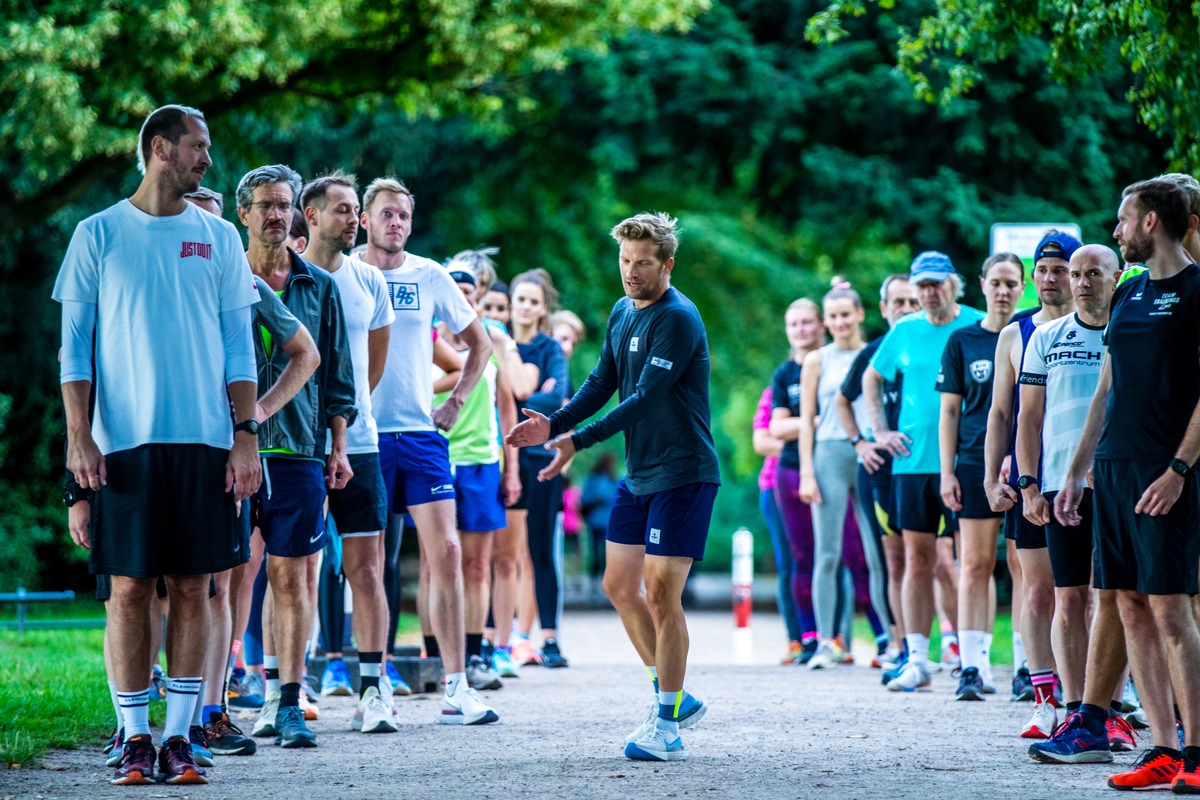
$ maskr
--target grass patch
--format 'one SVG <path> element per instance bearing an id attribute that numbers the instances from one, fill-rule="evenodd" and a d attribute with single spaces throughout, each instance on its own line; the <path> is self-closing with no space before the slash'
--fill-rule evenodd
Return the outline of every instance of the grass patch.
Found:
<path id="1" fill-rule="evenodd" d="M 993 633 L 993 639 L 990 651 L 990 660 L 993 665 L 1012 665 L 1012 637 L 1011 614 L 1001 611 L 997 613 Z M 853 631 L 855 641 L 873 641 L 874 636 L 864 616 L 858 615 L 855 620 Z M 929 658 L 935 661 L 941 658 L 941 637 L 939 621 L 935 616 L 930 644 Z"/>

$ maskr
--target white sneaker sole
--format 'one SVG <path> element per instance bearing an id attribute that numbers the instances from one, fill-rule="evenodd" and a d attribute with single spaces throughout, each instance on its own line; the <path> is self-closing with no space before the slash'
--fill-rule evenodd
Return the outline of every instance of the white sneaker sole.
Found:
<path id="1" fill-rule="evenodd" d="M 460 711 L 447 709 L 443 709 L 437 720 L 438 724 L 467 725 L 480 725 L 493 723 L 498 721 L 499 717 L 494 710 L 489 709 L 485 712 L 479 715 L 472 717 L 468 717 Z"/>

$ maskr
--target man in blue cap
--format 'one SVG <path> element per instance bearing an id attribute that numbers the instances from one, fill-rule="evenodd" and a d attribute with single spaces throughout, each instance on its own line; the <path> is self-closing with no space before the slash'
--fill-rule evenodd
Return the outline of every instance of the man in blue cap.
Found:
<path id="1" fill-rule="evenodd" d="M 937 538 L 953 533 L 952 516 L 941 502 L 938 430 L 940 395 L 936 388 L 943 350 L 952 332 L 980 321 L 984 313 L 958 304 L 965 285 L 946 255 L 936 251 L 925 251 L 911 263 L 909 282 L 916 290 L 923 312 L 900 319 L 882 342 L 864 375 L 863 388 L 877 442 L 894 456 L 892 492 L 904 543 L 906 564 L 902 587 L 905 635 L 910 659 L 898 676 L 886 684 L 891 691 L 913 691 L 930 688 L 928 660 L 929 636 L 934 610 L 934 571 L 937 560 Z M 881 383 L 904 376 L 898 430 L 891 430 L 882 403 Z"/>

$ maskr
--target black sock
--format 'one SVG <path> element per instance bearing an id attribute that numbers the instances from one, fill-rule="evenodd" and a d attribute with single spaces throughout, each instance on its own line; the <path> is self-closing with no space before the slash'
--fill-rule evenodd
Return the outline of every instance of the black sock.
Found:
<path id="1" fill-rule="evenodd" d="M 280 708 L 291 707 L 295 707 L 299 705 L 300 688 L 301 688 L 300 682 L 281 684 Z"/>
<path id="2" fill-rule="evenodd" d="M 362 666 L 365 665 L 375 664 L 382 665 L 383 657 L 382 651 L 376 651 L 372 652 L 359 652 L 360 674 L 360 697 L 365 694 L 368 689 L 372 687 L 378 688 L 380 677 L 377 675 L 368 676 L 363 673 Z"/>
<path id="3" fill-rule="evenodd" d="M 278 668 L 268 668 L 264 667 L 263 673 L 264 677 L 264 681 L 269 680 L 278 680 L 280 676 Z"/>
<path id="4" fill-rule="evenodd" d="M 1085 728 L 1094 735 L 1104 735 L 1106 732 L 1106 725 L 1108 717 L 1108 710 L 1099 706 L 1088 704 L 1080 704 L 1079 711 Z"/>
<path id="5" fill-rule="evenodd" d="M 482 656 L 482 647 L 483 633 L 466 633 L 466 654 L 468 658 L 472 656 Z"/>
<path id="6" fill-rule="evenodd" d="M 1183 757 L 1186 762 L 1194 764 L 1200 763 L 1200 746 L 1188 746 L 1183 748 Z"/>
<path id="7" fill-rule="evenodd" d="M 1152 750 L 1152 752 L 1156 752 L 1160 754 L 1165 754 L 1177 759 L 1183 759 L 1182 751 L 1171 748 L 1160 746 L 1155 746 Z"/>
<path id="8" fill-rule="evenodd" d="M 1110 704 L 1110 715 L 1121 715 L 1123 708 L 1123 703 L 1120 701 L 1112 701 Z"/>
<path id="9" fill-rule="evenodd" d="M 1077 712 L 1082 705 L 1082 701 L 1068 701 L 1065 705 L 1066 710 L 1068 714 Z"/>
<path id="10" fill-rule="evenodd" d="M 440 657 L 440 649 L 436 637 L 427 635 L 423 637 L 425 644 L 426 656 L 430 658 Z"/>

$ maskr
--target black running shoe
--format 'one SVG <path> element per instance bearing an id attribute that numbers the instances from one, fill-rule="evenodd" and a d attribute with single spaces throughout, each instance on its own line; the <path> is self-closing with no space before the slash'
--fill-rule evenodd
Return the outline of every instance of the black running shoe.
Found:
<path id="1" fill-rule="evenodd" d="M 1035 690 L 1033 686 L 1030 674 L 1027 668 L 1023 666 L 1016 670 L 1012 682 L 1012 695 L 1009 702 L 1029 702 L 1033 700 L 1035 696 Z"/>
<path id="2" fill-rule="evenodd" d="M 317 746 L 316 735 L 305 725 L 304 712 L 297 706 L 279 707 L 275 722 L 276 735 L 275 740 L 276 745 L 285 748 L 304 748 Z"/>
<path id="3" fill-rule="evenodd" d="M 256 752 L 257 746 L 255 741 L 246 735 L 223 714 L 211 713 L 209 722 L 205 726 L 205 730 L 208 740 L 209 748 L 214 755 L 252 755 Z"/>
<path id="4" fill-rule="evenodd" d="M 967 667 L 961 671 L 961 675 L 956 695 L 956 700 L 963 701 L 984 701 L 984 688 L 982 678 L 977 667 Z"/>
<path id="5" fill-rule="evenodd" d="M 569 666 L 568 661 L 562 654 L 556 639 L 552 638 L 545 640 L 542 651 L 542 666 L 549 668 L 564 668 Z"/>
<path id="6" fill-rule="evenodd" d="M 818 641 L 814 640 L 803 643 L 801 654 L 795 659 L 795 664 L 799 666 L 805 665 L 810 661 L 817 650 L 818 645 Z"/>

